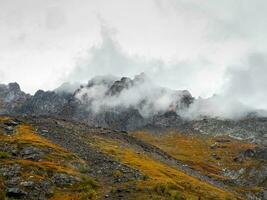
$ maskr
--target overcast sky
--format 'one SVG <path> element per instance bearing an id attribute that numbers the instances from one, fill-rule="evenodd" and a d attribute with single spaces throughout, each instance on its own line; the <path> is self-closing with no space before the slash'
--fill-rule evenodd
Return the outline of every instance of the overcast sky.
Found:
<path id="1" fill-rule="evenodd" d="M 234 95 L 251 103 L 259 100 L 267 102 L 266 92 L 267 82 L 267 63 L 265 58 L 267 54 L 267 0 L 261 0 L 139 0 L 0 0 L 0 83 L 6 83 L 14 81 L 19 83 L 24 91 L 33 93 L 38 89 L 53 89 L 65 81 L 86 81 L 96 75 L 111 74 L 118 76 L 133 76 L 138 73 L 144 72 L 158 84 L 175 89 L 189 89 L 194 96 L 210 96 L 214 93 L 221 93 Z M 256 99 L 251 99 L 251 93 L 255 91 Z"/>

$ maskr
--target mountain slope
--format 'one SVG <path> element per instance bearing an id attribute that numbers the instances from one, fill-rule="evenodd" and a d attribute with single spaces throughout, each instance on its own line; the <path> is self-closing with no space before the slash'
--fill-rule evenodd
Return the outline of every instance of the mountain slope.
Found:
<path id="1" fill-rule="evenodd" d="M 65 195 L 64 199 L 82 199 L 83 195 L 88 195 L 87 199 L 99 198 L 108 199 L 214 199 L 247 199 L 247 195 L 260 197 L 263 193 L 266 182 L 256 182 L 248 178 L 250 184 L 247 188 L 236 182 L 234 186 L 227 174 L 219 174 L 220 170 L 227 168 L 229 173 L 240 167 L 249 169 L 257 163 L 264 167 L 266 162 L 263 158 L 256 158 L 245 157 L 241 163 L 232 159 L 239 156 L 244 150 L 257 148 L 256 146 L 238 141 L 221 138 L 208 137 L 204 139 L 196 135 L 188 136 L 175 134 L 170 136 L 166 133 L 162 136 L 143 135 L 144 133 L 132 133 L 135 137 L 130 136 L 127 132 L 98 127 L 91 127 L 83 123 L 50 117 L 28 117 L 14 119 L 8 118 L 1 118 L 1 142 L 5 144 L 1 150 L 3 156 L 1 160 L 4 164 L 0 173 L 4 178 L 2 191 L 8 195 L 14 197 L 14 192 L 19 193 L 23 198 L 26 194 L 27 199 L 36 199 L 27 192 L 27 186 L 21 186 L 20 182 L 27 182 L 23 173 L 35 177 L 35 169 L 38 170 L 38 177 L 50 183 L 52 187 L 41 199 L 63 199 L 62 191 Z M 10 163 L 15 163 L 25 170 L 17 175 L 13 173 L 5 178 L 5 173 Z M 210 150 L 213 141 L 221 141 L 225 146 L 222 152 L 219 146 L 214 150 Z M 53 177 L 61 177 L 66 189 L 57 188 L 57 182 L 53 182 Z M 10 186 L 8 180 L 15 179 L 14 186 L 24 190 L 14 190 L 10 195 Z M 221 163 L 228 163 L 224 166 L 214 157 L 213 152 L 223 159 Z M 196 152 L 187 150 L 189 142 L 192 148 L 196 148 Z M 236 146 L 238 142 L 239 148 L 230 148 L 232 144 Z M 201 163 L 204 158 L 210 160 Z M 177 141 L 181 141 L 177 149 Z M 227 156 L 229 150 L 231 150 L 231 155 Z M 93 179 L 99 183 L 88 181 Z M 205 144 L 202 140 L 211 142 Z M 89 187 L 89 194 L 85 192 Z M 203 151 L 198 148 L 202 145 Z M 204 152 L 210 152 L 208 156 Z M 86 188 L 83 190 L 75 188 Z M 9 148 L 4 148 L 8 144 Z M 259 174 L 264 177 L 263 173 Z"/>
<path id="2" fill-rule="evenodd" d="M 98 184 L 89 176 L 82 172 L 81 168 L 86 168 L 89 166 L 74 154 L 36 134 L 33 128 L 30 124 L 24 123 L 20 121 L 5 117 L 0 117 L 0 168 L 1 184 L 0 199 L 23 199 L 27 200 L 32 199 L 70 199 L 97 198 L 97 194 Z"/>
<path id="3" fill-rule="evenodd" d="M 144 196 L 156 198 L 158 197 L 165 199 L 171 198 L 169 192 L 158 194 L 157 188 L 174 188 L 172 192 L 178 195 L 183 196 L 187 199 L 196 199 L 199 197 L 206 199 L 224 199 L 227 197 L 231 199 L 237 199 L 237 195 L 242 199 L 242 195 L 238 194 L 225 183 L 220 180 L 216 181 L 203 173 L 199 173 L 197 170 L 187 167 L 187 163 L 180 159 L 177 160 L 167 153 L 155 147 L 134 138 L 124 132 L 103 128 L 90 127 L 85 124 L 63 120 L 50 118 L 31 118 L 26 119 L 37 128 L 38 132 L 53 141 L 76 153 L 82 158 L 92 165 L 93 170 L 91 173 L 92 176 L 96 177 L 106 185 L 111 185 L 110 191 L 107 198 L 116 199 L 121 195 L 123 199 L 140 198 Z M 47 130 L 44 134 L 42 130 Z"/>
<path id="4" fill-rule="evenodd" d="M 46 91 L 38 90 L 33 96 L 27 95 L 20 91 L 18 84 L 3 85 L 0 88 L 0 101 L 5 102 L 0 105 L 0 113 L 5 114 L 21 114 L 41 116 L 47 115 L 60 116 L 70 119 L 81 121 L 94 126 L 110 127 L 125 130 L 132 130 L 143 127 L 154 122 L 153 118 L 157 116 L 164 116 L 164 113 L 168 111 L 177 112 L 187 108 L 193 102 L 193 98 L 188 91 L 178 91 L 169 89 L 154 85 L 143 73 L 132 79 L 125 77 L 118 79 L 107 77 L 96 77 L 89 81 L 88 84 L 80 86 L 72 94 L 65 86 L 54 91 Z"/>

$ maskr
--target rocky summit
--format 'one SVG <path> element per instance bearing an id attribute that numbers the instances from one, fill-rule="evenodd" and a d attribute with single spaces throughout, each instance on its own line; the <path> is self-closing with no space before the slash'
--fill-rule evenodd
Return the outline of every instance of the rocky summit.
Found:
<path id="1" fill-rule="evenodd" d="M 15 113 L 17 112 L 19 108 L 27 102 L 31 97 L 30 95 L 25 93 L 22 90 L 21 92 L 20 86 L 16 83 L 9 83 L 8 85 L 0 84 L 0 114 Z"/>
<path id="2" fill-rule="evenodd" d="M 143 74 L 139 74 L 132 79 L 127 77 L 118 78 L 108 76 L 96 77 L 78 87 L 66 83 L 53 91 L 38 90 L 34 95 L 26 94 L 16 82 L 0 86 L 0 200 L 18 199 L 29 200 L 73 200 L 96 199 L 124 200 L 145 199 L 189 200 L 193 199 L 222 200 L 240 200 L 244 199 L 253 200 L 267 200 L 267 118 L 251 113 L 236 119 L 228 119 L 219 117 L 201 116 L 194 118 L 189 118 L 186 114 L 197 100 L 187 90 L 171 90 L 154 84 Z"/>
<path id="3" fill-rule="evenodd" d="M 47 91 L 39 90 L 33 95 L 27 95 L 21 91 L 18 84 L 2 85 L 0 89 L 1 98 L 3 103 L 1 107 L 2 113 L 19 114 L 41 116 L 48 115 L 59 116 L 70 119 L 81 121 L 91 125 L 116 128 L 124 130 L 132 130 L 144 127 L 154 122 L 157 117 L 167 116 L 165 112 L 171 112 L 175 113 L 187 109 L 194 99 L 188 91 L 173 91 L 168 89 L 153 85 L 144 74 L 140 74 L 132 80 L 130 78 L 124 77 L 118 80 L 112 77 L 97 77 L 89 81 L 88 84 L 82 85 L 72 93 L 65 87 L 59 88 L 54 91 Z M 162 102 L 167 99 L 167 103 Z"/>

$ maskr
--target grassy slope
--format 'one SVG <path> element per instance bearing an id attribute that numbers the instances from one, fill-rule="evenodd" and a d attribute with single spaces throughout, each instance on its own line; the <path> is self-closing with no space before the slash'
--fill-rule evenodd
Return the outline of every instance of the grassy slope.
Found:
<path id="1" fill-rule="evenodd" d="M 147 131 L 138 131 L 132 133 L 132 135 L 144 141 L 154 145 L 160 148 L 171 155 L 187 164 L 194 169 L 199 171 L 204 174 L 212 177 L 219 180 L 227 180 L 228 178 L 221 175 L 222 170 L 226 168 L 233 170 L 238 170 L 244 168 L 256 166 L 260 164 L 259 161 L 247 158 L 244 162 L 234 162 L 234 158 L 236 158 L 242 150 L 243 151 L 255 148 L 255 145 L 240 141 L 227 137 L 211 137 L 203 135 L 201 137 L 196 135 L 188 135 L 182 134 L 175 132 L 171 132 L 159 135 L 152 134 Z M 238 192 L 244 190 L 258 191 L 258 188 L 235 188 Z M 215 149 L 210 147 L 215 144 Z"/>
<path id="2" fill-rule="evenodd" d="M 214 199 L 219 200 L 234 199 L 238 199 L 234 194 L 194 178 L 157 160 L 147 156 L 147 155 L 132 148 L 115 139 L 104 138 L 100 136 L 94 136 L 94 143 L 88 139 L 88 145 L 93 146 L 117 160 L 132 167 L 137 169 L 147 177 L 145 180 L 122 183 L 120 187 L 129 189 L 129 199 L 166 199 L 170 200 L 187 199 Z M 52 149 L 51 153 L 47 154 L 45 159 L 37 162 L 15 158 L 7 156 L 0 159 L 0 164 L 10 164 L 19 163 L 25 169 L 24 173 L 25 177 L 33 176 L 36 179 L 48 178 L 43 175 L 36 175 L 36 173 L 31 174 L 31 171 L 52 171 L 64 173 L 79 177 L 83 180 L 80 184 L 71 186 L 66 188 L 56 188 L 54 193 L 49 200 L 69 200 L 96 199 L 101 196 L 101 189 L 98 189 L 97 185 L 93 180 L 88 177 L 84 179 L 85 176 L 77 166 L 81 166 L 85 165 L 84 161 L 73 154 L 43 138 L 36 134 L 30 125 L 23 124 L 18 126 L 16 134 L 9 136 L 4 135 L 0 133 L 0 140 L 8 144 L 16 143 L 20 146 L 29 145 L 41 148 L 45 148 Z M 228 148 L 223 147 L 212 150 L 208 147 L 215 142 L 216 138 L 210 138 L 204 139 L 196 137 L 176 134 L 172 134 L 164 136 L 155 137 L 143 132 L 137 132 L 133 135 L 149 143 L 154 144 L 178 159 L 183 161 L 194 168 L 206 174 L 223 179 L 219 174 L 220 170 L 227 166 L 234 169 L 240 168 L 236 163 L 230 162 L 237 154 L 236 152 L 242 149 L 253 148 L 250 144 L 240 144 L 236 141 L 222 144 Z M 219 161 L 210 156 L 214 153 L 223 158 Z M 0 122 L 10 120 L 7 118 L 0 118 Z M 122 172 L 118 171 L 114 176 L 120 176 Z M 4 190 L 0 180 L 0 192 Z M 101 188 L 108 188 L 104 184 Z M 136 187 L 132 188 L 133 184 Z"/>
<path id="3" fill-rule="evenodd" d="M 103 152 L 107 153 L 122 162 L 126 164 L 139 170 L 148 177 L 147 180 L 140 181 L 136 183 L 139 192 L 132 195 L 132 199 L 184 199 L 237 199 L 235 195 L 204 182 L 202 182 L 180 171 L 160 162 L 160 161 L 151 158 L 144 154 L 129 148 L 118 141 L 113 140 L 113 141 L 98 137 L 95 144 L 98 148 L 102 149 Z"/>
<path id="4" fill-rule="evenodd" d="M 81 180 L 79 183 L 65 188 L 60 188 L 56 187 L 54 191 L 53 195 L 51 195 L 51 200 L 57 200 L 62 199 L 67 200 L 94 199 L 98 199 L 97 190 L 98 187 L 96 182 L 92 179 L 81 172 L 77 166 L 84 166 L 85 164 L 83 161 L 73 154 L 67 151 L 61 147 L 54 144 L 42 137 L 36 134 L 33 129 L 30 125 L 23 124 L 16 127 L 16 133 L 11 135 L 12 136 L 5 135 L 0 132 L 0 141 L 7 145 L 17 144 L 20 149 L 26 146 L 36 147 L 42 149 L 48 149 L 50 153 L 46 154 L 44 159 L 41 161 L 35 161 L 27 160 L 19 158 L 9 155 L 5 152 L 1 152 L 3 156 L 0 160 L 0 165 L 11 165 L 18 164 L 22 166 L 23 172 L 21 176 L 26 180 L 30 177 L 32 181 L 37 181 L 44 179 L 48 179 L 47 174 L 52 172 L 53 173 L 63 173 L 75 176 Z M 4 195 L 3 179 L 0 183 L 0 200 Z M 3 117 L 0 118 L 0 122 L 4 122 L 10 120 L 9 118 Z"/>

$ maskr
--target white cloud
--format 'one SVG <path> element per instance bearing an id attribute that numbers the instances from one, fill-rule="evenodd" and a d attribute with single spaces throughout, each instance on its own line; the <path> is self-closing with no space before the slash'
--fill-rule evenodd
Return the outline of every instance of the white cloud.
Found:
<path id="1" fill-rule="evenodd" d="M 0 56 L 0 69 L 5 75 L 1 81 L 5 82 L 18 81 L 23 89 L 32 93 L 39 88 L 46 89 L 53 89 L 62 83 L 67 77 L 74 81 L 88 80 L 95 75 L 108 74 L 133 76 L 144 71 L 157 84 L 176 89 L 188 89 L 195 95 L 209 96 L 215 93 L 221 93 L 225 86 L 225 72 L 235 68 L 234 66 L 246 67 L 245 60 L 249 58 L 252 52 L 262 52 L 265 56 L 267 52 L 266 32 L 267 28 L 267 18 L 266 14 L 267 4 L 266 0 L 230 0 L 220 1 L 208 0 L 204 1 L 192 0 L 139 0 L 135 1 L 123 0 L 106 1 L 102 0 L 23 0 L 0 0 Z M 108 24 L 118 30 L 115 35 L 102 33 L 103 41 L 100 34 L 101 29 L 98 15 L 107 20 Z M 72 78 L 67 76 L 72 73 Z"/>
<path id="2" fill-rule="evenodd" d="M 177 103 L 179 107 L 177 111 L 181 111 L 185 106 L 179 103 L 183 95 L 188 93 L 183 91 L 179 91 L 171 90 L 157 86 L 142 73 L 143 74 L 137 75 L 133 80 L 125 79 L 118 85 L 117 86 L 115 80 L 112 76 L 111 78 L 106 76 L 91 80 L 89 83 L 89 87 L 82 87 L 76 94 L 76 98 L 80 99 L 83 104 L 86 105 L 89 110 L 97 113 L 110 110 L 117 111 L 121 109 L 125 109 L 132 108 L 139 110 L 140 114 L 145 117 L 148 117 L 158 113 L 159 112 L 164 112 L 176 109 Z M 123 89 L 118 92 L 120 84 L 123 84 Z M 115 85 L 115 90 L 114 87 L 114 83 Z"/>
<path id="3" fill-rule="evenodd" d="M 252 106 L 259 109 L 267 109 L 267 97 L 266 93 L 267 89 L 267 78 L 266 80 L 267 64 L 266 55 L 259 53 L 252 53 L 248 58 L 243 65 L 231 68 L 227 71 L 226 78 L 224 95 L 236 99 L 244 104 Z"/>

